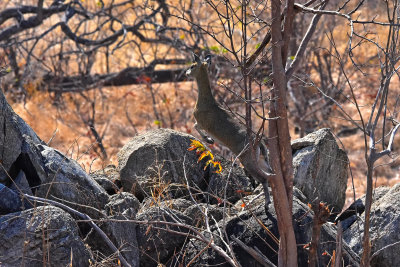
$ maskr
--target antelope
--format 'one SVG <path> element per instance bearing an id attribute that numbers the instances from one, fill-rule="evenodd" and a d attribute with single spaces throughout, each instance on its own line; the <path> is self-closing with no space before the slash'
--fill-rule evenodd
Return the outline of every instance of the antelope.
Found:
<path id="1" fill-rule="evenodd" d="M 190 68 L 186 72 L 186 76 L 195 78 L 198 89 L 198 97 L 194 108 L 195 128 L 206 142 L 213 143 L 215 139 L 228 148 L 235 154 L 236 154 L 246 170 L 254 178 L 263 184 L 264 192 L 266 199 L 266 208 L 268 207 L 269 199 L 268 183 L 265 179 L 261 179 L 259 174 L 256 170 L 261 170 L 266 176 L 271 175 L 272 171 L 269 163 L 268 152 L 265 140 L 259 140 L 257 147 L 254 148 L 255 152 L 255 157 L 250 146 L 255 142 L 256 136 L 253 132 L 249 139 L 246 126 L 237 119 L 232 116 L 233 115 L 218 104 L 213 96 L 208 73 L 208 68 L 211 63 L 211 55 L 206 56 L 203 61 L 196 55 L 194 55 L 194 61 Z"/>

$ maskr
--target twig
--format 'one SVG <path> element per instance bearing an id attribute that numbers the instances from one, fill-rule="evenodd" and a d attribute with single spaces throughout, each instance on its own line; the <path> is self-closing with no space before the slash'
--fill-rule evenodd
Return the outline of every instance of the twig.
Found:
<path id="1" fill-rule="evenodd" d="M 269 267 L 276 267 L 267 257 L 256 250 L 248 246 L 242 242 L 242 241 L 235 237 L 231 238 L 243 249 L 248 253 L 259 263 L 264 266 Z"/>
<path id="2" fill-rule="evenodd" d="M 312 19 L 308 29 L 305 35 L 302 40 L 300 45 L 297 51 L 294 59 L 290 66 L 286 71 L 286 77 L 289 79 L 296 70 L 300 64 L 300 62 L 303 57 L 305 51 L 308 46 L 308 44 L 314 34 L 317 25 L 322 14 L 315 14 Z M 323 10 L 329 1 L 327 1 L 321 6 L 320 10 Z"/>
<path id="3" fill-rule="evenodd" d="M 211 243 L 210 243 L 206 245 L 200 252 L 196 254 L 186 266 L 187 267 L 189 267 L 200 255 L 201 257 L 201 254 L 209 248 Z"/>
<path id="4" fill-rule="evenodd" d="M 336 246 L 336 251 L 335 262 L 334 267 L 341 267 L 342 265 L 342 254 L 343 242 L 342 238 L 343 232 L 342 224 L 339 220 L 337 227 Z"/>
<path id="5" fill-rule="evenodd" d="M 385 246 L 378 250 L 374 253 L 372 255 L 370 258 L 370 260 L 371 262 L 373 258 L 379 255 L 379 253 L 380 253 L 384 250 L 389 248 L 400 244 L 400 241 L 396 241 L 398 242 L 395 242 L 386 246 Z"/>

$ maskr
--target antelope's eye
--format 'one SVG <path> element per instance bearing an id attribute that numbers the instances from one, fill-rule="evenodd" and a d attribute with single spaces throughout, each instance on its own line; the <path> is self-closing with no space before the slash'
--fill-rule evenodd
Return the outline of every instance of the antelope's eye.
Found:
<path id="1" fill-rule="evenodd" d="M 194 63 L 193 65 L 191 65 L 190 69 L 194 69 L 195 65 Z"/>

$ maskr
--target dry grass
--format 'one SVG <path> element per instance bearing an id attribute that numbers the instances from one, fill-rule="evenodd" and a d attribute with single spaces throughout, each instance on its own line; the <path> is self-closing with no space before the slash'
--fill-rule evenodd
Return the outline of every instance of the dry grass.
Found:
<path id="1" fill-rule="evenodd" d="M 72 96 L 68 94 L 64 95 L 62 105 L 54 105 L 47 93 L 36 93 L 26 104 L 20 103 L 10 103 L 15 111 L 19 115 L 32 127 L 42 140 L 47 142 L 54 136 L 50 145 L 77 160 L 87 171 L 90 166 L 96 170 L 109 163 L 116 163 L 116 154 L 128 140 L 136 134 L 143 132 L 152 128 L 163 127 L 173 128 L 177 130 L 190 133 L 193 125 L 190 111 L 195 97 L 191 83 L 183 83 L 181 84 L 171 84 L 153 85 L 153 89 L 156 93 L 156 101 L 154 106 L 150 95 L 150 91 L 147 86 L 137 86 L 114 88 L 105 88 L 99 93 L 90 92 L 91 96 L 97 99 L 96 114 L 96 127 L 99 133 L 104 135 L 104 145 L 111 158 L 104 160 L 100 159 L 98 155 L 98 148 L 90 131 L 83 123 L 72 100 Z M 82 98 L 74 95 L 75 101 L 81 102 L 82 106 L 80 114 L 85 117 L 91 112 Z M 154 110 L 155 108 L 159 117 L 157 121 Z"/>

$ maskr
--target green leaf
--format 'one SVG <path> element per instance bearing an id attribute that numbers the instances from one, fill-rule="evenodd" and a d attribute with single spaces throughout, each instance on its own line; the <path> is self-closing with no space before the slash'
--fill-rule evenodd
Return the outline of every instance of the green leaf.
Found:
<path id="1" fill-rule="evenodd" d="M 161 125 L 161 121 L 157 120 L 155 120 L 154 123 L 156 125 Z"/>
<path id="2" fill-rule="evenodd" d="M 261 43 L 257 43 L 259 44 L 256 44 L 255 48 L 258 49 L 261 45 Z"/>
<path id="3" fill-rule="evenodd" d="M 290 56 L 289 59 L 293 61 L 295 58 L 295 56 Z"/>
<path id="4" fill-rule="evenodd" d="M 211 51 L 213 51 L 217 53 L 219 53 L 220 50 L 218 46 L 213 46 L 209 47 Z"/>

